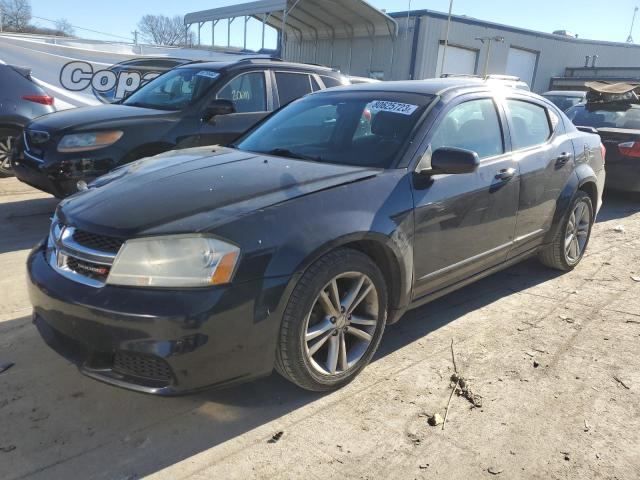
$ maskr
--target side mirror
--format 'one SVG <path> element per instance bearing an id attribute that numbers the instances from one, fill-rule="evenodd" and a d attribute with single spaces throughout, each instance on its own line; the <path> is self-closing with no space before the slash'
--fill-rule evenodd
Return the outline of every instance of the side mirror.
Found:
<path id="1" fill-rule="evenodd" d="M 203 121 L 208 122 L 217 116 L 222 115 L 226 115 L 231 114 L 236 112 L 235 106 L 231 100 L 216 99 L 212 101 L 203 113 L 202 118 Z"/>
<path id="2" fill-rule="evenodd" d="M 479 165 L 480 161 L 477 153 L 472 151 L 458 148 L 448 147 L 438 149 L 431 155 L 431 172 L 434 174 L 463 174 L 475 172 Z"/>

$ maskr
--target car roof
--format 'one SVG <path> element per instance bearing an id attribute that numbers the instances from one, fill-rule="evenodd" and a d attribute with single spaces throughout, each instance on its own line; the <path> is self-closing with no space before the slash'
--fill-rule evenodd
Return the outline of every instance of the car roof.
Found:
<path id="1" fill-rule="evenodd" d="M 480 78 L 461 78 L 452 77 L 450 78 L 440 78 L 421 80 L 389 81 L 373 83 L 362 83 L 353 85 L 341 86 L 328 89 L 332 92 L 347 91 L 371 91 L 409 93 L 414 93 L 428 95 L 441 95 L 445 93 L 471 88 L 475 90 L 495 91 L 498 88 L 507 88 L 511 91 L 530 96 L 537 97 L 538 96 L 526 90 L 514 88 L 510 86 L 511 82 L 506 82 L 502 87 L 501 82 L 495 81 L 488 82 Z"/>
<path id="2" fill-rule="evenodd" d="M 586 91 L 571 91 L 555 90 L 553 91 L 548 91 L 542 94 L 543 96 L 550 95 L 558 96 L 575 97 L 582 97 L 586 95 Z"/>
<path id="3" fill-rule="evenodd" d="M 283 61 L 279 59 L 266 57 L 249 57 L 238 60 L 230 61 L 197 61 L 184 64 L 175 68 L 198 68 L 214 70 L 219 70 L 232 69 L 237 67 L 250 66 L 266 67 L 287 68 L 293 68 L 303 70 L 313 71 L 324 74 L 340 74 L 340 72 L 325 66 L 310 64 Z"/>

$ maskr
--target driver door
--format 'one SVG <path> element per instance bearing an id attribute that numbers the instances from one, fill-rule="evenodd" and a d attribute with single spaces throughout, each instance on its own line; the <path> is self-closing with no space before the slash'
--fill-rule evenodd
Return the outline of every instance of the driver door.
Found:
<path id="1" fill-rule="evenodd" d="M 267 78 L 265 70 L 242 73 L 233 78 L 217 92 L 214 98 L 233 101 L 237 113 L 217 116 L 208 121 L 201 121 L 199 140 L 199 145 L 212 145 L 216 144 L 227 145 L 235 140 L 264 117 L 270 113 L 270 103 L 268 99 Z"/>
<path id="2" fill-rule="evenodd" d="M 491 97 L 467 96 L 440 114 L 426 141 L 432 152 L 442 147 L 455 147 L 475 151 L 481 160 L 476 172 L 464 174 L 416 175 L 413 182 L 415 214 L 414 263 L 414 299 L 424 296 L 461 281 L 479 272 L 505 261 L 514 237 L 518 207 L 519 185 L 518 167 L 507 147 L 504 135 L 505 117 L 503 111 Z"/>

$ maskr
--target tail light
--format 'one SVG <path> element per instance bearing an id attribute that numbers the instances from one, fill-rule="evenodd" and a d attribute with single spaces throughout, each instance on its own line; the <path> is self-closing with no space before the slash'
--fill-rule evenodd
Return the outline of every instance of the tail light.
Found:
<path id="1" fill-rule="evenodd" d="M 606 156 L 606 152 L 607 152 L 606 148 L 602 142 L 600 145 L 603 162 L 605 160 Z"/>
<path id="2" fill-rule="evenodd" d="M 640 158 L 640 142 L 625 142 L 618 145 L 619 150 L 621 154 L 629 157 Z"/>
<path id="3" fill-rule="evenodd" d="M 50 106 L 54 104 L 54 97 L 46 95 L 24 95 L 21 99 L 36 103 Z"/>

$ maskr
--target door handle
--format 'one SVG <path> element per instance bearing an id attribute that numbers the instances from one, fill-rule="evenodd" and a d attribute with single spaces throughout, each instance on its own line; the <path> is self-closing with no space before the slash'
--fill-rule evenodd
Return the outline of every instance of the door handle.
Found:
<path id="1" fill-rule="evenodd" d="M 572 159 L 573 155 L 570 153 L 563 152 L 560 156 L 556 157 L 555 162 L 556 166 L 562 166 Z"/>
<path id="2" fill-rule="evenodd" d="M 508 168 L 506 169 L 500 170 L 500 172 L 499 173 L 495 175 L 495 178 L 499 180 L 508 180 L 515 176 L 516 170 L 515 168 Z"/>

